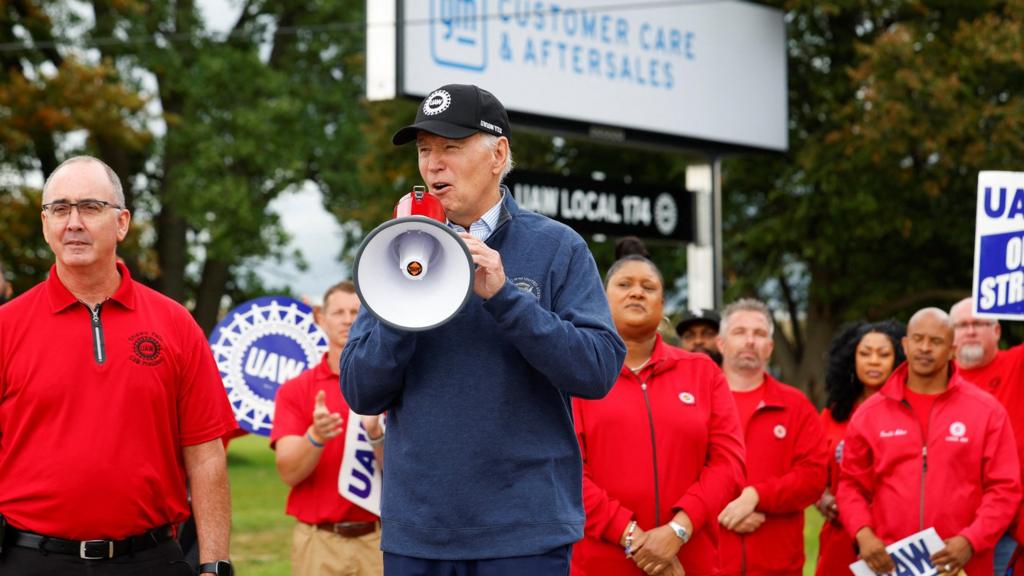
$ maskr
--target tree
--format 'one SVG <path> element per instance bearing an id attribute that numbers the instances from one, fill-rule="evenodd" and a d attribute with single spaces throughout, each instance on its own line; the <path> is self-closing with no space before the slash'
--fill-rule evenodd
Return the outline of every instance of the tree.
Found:
<path id="1" fill-rule="evenodd" d="M 790 153 L 774 158 L 733 158 L 725 163 L 727 278 L 731 294 L 756 292 L 780 304 L 797 322 L 780 336 L 776 354 L 789 381 L 818 392 L 828 340 L 842 321 L 858 318 L 907 317 L 911 311 L 929 304 L 945 307 L 969 292 L 972 272 L 973 220 L 977 172 L 982 169 L 1014 169 L 1024 143 L 1022 90 L 1024 83 L 1020 50 L 1022 2 L 814 2 L 797 0 L 785 3 L 789 28 Z"/>
<path id="2" fill-rule="evenodd" d="M 22 0 L 3 4 L 5 18 L 0 24 L 5 41 L 23 44 L 6 52 L 0 106 L 24 121 L 0 130 L 0 140 L 14 144 L 0 161 L 7 167 L 22 171 L 38 168 L 46 176 L 62 158 L 84 149 L 108 161 L 126 183 L 126 200 L 137 216 L 139 243 L 121 249 L 134 274 L 169 296 L 192 305 L 197 319 L 206 330 L 212 329 L 225 296 L 243 297 L 262 290 L 245 266 L 257 257 L 283 257 L 284 234 L 267 205 L 286 189 L 307 184 L 319 186 L 329 204 L 345 204 L 341 199 L 362 198 L 356 166 L 362 147 L 359 128 L 365 117 L 362 101 L 362 1 L 250 0 L 242 4 L 239 16 L 227 33 L 213 33 L 192 0 L 144 2 L 133 0 L 96 0 L 82 5 L 92 13 L 79 16 L 73 4 Z M 73 135 L 85 131 L 85 145 L 75 145 Z"/>

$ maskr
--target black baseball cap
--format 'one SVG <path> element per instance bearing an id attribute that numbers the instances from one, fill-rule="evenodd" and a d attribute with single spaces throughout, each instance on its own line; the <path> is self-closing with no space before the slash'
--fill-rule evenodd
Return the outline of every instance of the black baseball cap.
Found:
<path id="1" fill-rule="evenodd" d="M 676 333 L 680 336 L 691 326 L 695 324 L 702 323 L 712 326 L 717 331 L 720 324 L 720 316 L 716 311 L 708 309 L 685 310 L 681 320 L 676 326 Z"/>
<path id="2" fill-rule="evenodd" d="M 402 145 L 415 140 L 418 132 L 422 130 L 445 138 L 458 139 L 466 138 L 478 132 L 511 138 L 511 131 L 508 115 L 504 107 L 493 94 L 474 85 L 449 84 L 432 91 L 422 102 L 417 112 L 415 123 L 404 127 L 395 133 L 392 140 L 394 145 Z"/>

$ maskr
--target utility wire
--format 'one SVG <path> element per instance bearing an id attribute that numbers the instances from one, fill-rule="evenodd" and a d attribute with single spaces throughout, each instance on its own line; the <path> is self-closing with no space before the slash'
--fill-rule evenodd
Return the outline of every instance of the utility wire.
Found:
<path id="1" fill-rule="evenodd" d="M 160 33 L 156 35 L 137 36 L 124 38 L 113 36 L 94 38 L 78 41 L 32 41 L 0 43 L 0 52 L 8 53 L 67 47 L 87 48 L 98 48 L 102 47 L 157 44 L 173 44 L 190 42 L 196 38 L 196 34 L 186 33 Z M 678 6 L 690 6 L 720 3 L 728 0 L 652 0 L 645 2 L 625 2 L 598 4 L 579 7 L 561 6 L 557 12 L 552 9 L 520 11 L 513 12 L 506 17 L 517 19 L 564 14 L 569 10 L 577 11 L 622 12 Z M 364 30 L 368 27 L 383 28 L 397 27 L 395 21 L 369 23 L 362 20 L 314 25 L 286 26 L 274 28 L 274 36 L 295 36 L 307 32 L 344 32 Z M 205 37 L 223 41 L 238 37 L 249 37 L 251 33 L 241 30 L 234 30 L 224 34 L 210 34 Z M 443 20 L 438 18 L 405 19 L 405 26 L 419 26 L 432 24 Z M 493 11 L 489 15 L 475 17 L 482 20 L 496 20 L 502 16 Z"/>

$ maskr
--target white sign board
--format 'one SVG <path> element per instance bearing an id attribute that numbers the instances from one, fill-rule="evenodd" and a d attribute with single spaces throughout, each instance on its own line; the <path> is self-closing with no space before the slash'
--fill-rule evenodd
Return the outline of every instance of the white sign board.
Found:
<path id="1" fill-rule="evenodd" d="M 591 0 L 528 1 L 524 0 L 399 0 L 399 13 L 391 14 L 385 0 L 368 0 L 368 98 L 381 99 L 404 95 L 423 97 L 441 85 L 453 83 L 475 84 L 494 93 L 510 112 L 514 124 L 518 113 L 716 143 L 780 151 L 788 148 L 785 28 L 782 11 L 744 2 L 730 1 L 691 3 L 596 3 Z M 378 54 L 394 48 L 395 39 L 384 23 L 400 14 L 398 67 Z"/>
<path id="2" fill-rule="evenodd" d="M 979 175 L 976 220 L 974 279 L 972 292 L 974 303 L 974 314 L 981 317 L 1019 320 L 1024 319 L 1024 172 L 982 171 Z"/>
<path id="3" fill-rule="evenodd" d="M 338 489 L 341 496 L 361 507 L 379 516 L 382 485 L 382 473 L 381 464 L 377 461 L 373 447 L 369 443 L 369 438 L 360 420 L 360 416 L 351 410 L 346 423 L 345 447 L 339 477 Z"/>
<path id="4" fill-rule="evenodd" d="M 886 547 L 896 567 L 896 571 L 883 575 L 878 575 L 867 566 L 866 562 L 861 560 L 850 565 L 851 572 L 856 576 L 933 576 L 938 573 L 937 569 L 933 566 L 930 559 L 931 555 L 944 548 L 944 544 L 933 527 L 905 538 Z"/>

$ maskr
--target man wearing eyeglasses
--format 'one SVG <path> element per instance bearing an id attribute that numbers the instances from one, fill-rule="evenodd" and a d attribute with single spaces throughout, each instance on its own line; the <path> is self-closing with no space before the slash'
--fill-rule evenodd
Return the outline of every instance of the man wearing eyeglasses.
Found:
<path id="1" fill-rule="evenodd" d="M 189 517 L 186 480 L 191 490 L 191 506 L 197 525 L 202 573 L 231 575 L 228 553 L 230 506 L 222 436 L 237 428 L 211 353 L 202 331 L 182 306 L 132 280 L 126 267 L 117 261 L 116 247 L 128 233 L 130 220 L 119 178 L 104 162 L 82 155 L 63 162 L 43 185 L 42 233 L 56 258 L 48 279 L 0 309 L 0 525 L 0 575 L 67 574 L 177 576 L 190 571 L 174 538 L 174 527 Z"/>
<path id="2" fill-rule="evenodd" d="M 1008 350 L 1000 350 L 998 346 L 1001 334 L 1001 327 L 998 321 L 993 319 L 977 318 L 973 315 L 973 298 L 964 298 L 951 308 L 950 315 L 954 325 L 954 346 L 959 373 L 968 381 L 993 394 L 1007 410 L 1017 443 L 1022 465 L 1022 477 L 1024 477 L 1024 344 Z M 1010 529 L 997 544 L 995 553 L 994 574 L 1002 576 L 1017 544 L 1013 536 L 1015 527 L 1020 523 L 1021 515 L 1019 512 Z"/>

